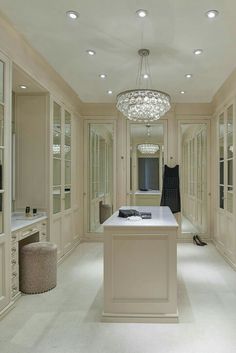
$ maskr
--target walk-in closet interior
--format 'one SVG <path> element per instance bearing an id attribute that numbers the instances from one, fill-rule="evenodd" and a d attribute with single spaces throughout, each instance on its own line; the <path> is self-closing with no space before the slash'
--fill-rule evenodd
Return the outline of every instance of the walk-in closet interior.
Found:
<path id="1" fill-rule="evenodd" d="M 236 5 L 234 0 L 165 1 L 155 0 L 65 1 L 0 0 L 0 352 L 5 353 L 79 353 L 171 352 L 234 353 L 236 344 L 235 331 L 236 304 L 236 155 L 235 151 L 236 131 L 236 26 L 234 16 Z"/>

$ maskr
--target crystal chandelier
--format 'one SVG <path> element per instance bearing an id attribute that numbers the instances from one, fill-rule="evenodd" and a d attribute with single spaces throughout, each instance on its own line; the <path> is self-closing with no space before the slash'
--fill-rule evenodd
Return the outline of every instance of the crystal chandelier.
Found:
<path id="1" fill-rule="evenodd" d="M 157 120 L 167 112 L 171 108 L 170 101 L 170 97 L 167 93 L 160 91 L 152 89 L 146 88 L 140 88 L 143 80 L 150 83 L 151 79 L 150 71 L 148 63 L 148 57 L 151 52 L 147 49 L 140 49 L 138 52 L 141 58 L 136 83 L 139 88 L 122 92 L 117 95 L 117 104 L 116 106 L 119 111 L 130 120 L 134 121 L 143 122 L 149 122 Z"/>
<path id="2" fill-rule="evenodd" d="M 146 144 L 139 144 L 137 148 L 138 148 L 139 151 L 143 154 L 154 154 L 159 150 L 159 146 L 154 144 L 148 144 L 144 143 Z"/>

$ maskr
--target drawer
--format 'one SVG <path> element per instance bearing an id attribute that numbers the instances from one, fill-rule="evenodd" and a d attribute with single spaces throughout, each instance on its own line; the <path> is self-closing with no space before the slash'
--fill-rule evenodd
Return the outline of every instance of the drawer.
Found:
<path id="1" fill-rule="evenodd" d="M 19 236 L 19 240 L 21 240 L 28 237 L 29 236 L 35 233 L 40 232 L 40 228 L 36 225 L 37 226 L 33 226 L 25 229 L 21 231 Z"/>

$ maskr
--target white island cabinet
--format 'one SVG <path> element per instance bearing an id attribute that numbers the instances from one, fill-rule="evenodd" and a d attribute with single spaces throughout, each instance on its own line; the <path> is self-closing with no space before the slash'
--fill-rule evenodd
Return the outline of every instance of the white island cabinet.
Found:
<path id="1" fill-rule="evenodd" d="M 132 206 L 132 209 L 145 212 L 151 212 L 152 219 L 145 219 L 133 221 L 123 218 L 118 217 L 118 212 L 115 212 L 104 224 L 104 305 L 103 320 L 115 322 L 177 322 L 178 318 L 177 301 L 177 233 L 178 225 L 173 215 L 168 207 Z"/>

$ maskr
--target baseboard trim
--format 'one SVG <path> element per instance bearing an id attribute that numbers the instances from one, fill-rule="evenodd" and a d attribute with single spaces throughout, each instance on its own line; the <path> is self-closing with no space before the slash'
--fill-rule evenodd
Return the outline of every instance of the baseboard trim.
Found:
<path id="1" fill-rule="evenodd" d="M 177 323 L 179 322 L 178 318 L 179 316 L 177 311 L 177 313 L 169 314 L 149 314 L 126 314 L 106 313 L 104 311 L 101 320 L 102 322 L 115 323 Z"/>
<path id="2" fill-rule="evenodd" d="M 15 305 L 15 301 L 11 301 L 0 313 L 0 320 L 1 320 L 15 307 L 14 303 Z"/>
<path id="3" fill-rule="evenodd" d="M 224 250 L 218 243 L 215 239 L 213 239 L 213 243 L 216 249 L 225 260 L 234 270 L 235 272 L 236 270 L 236 265 L 228 256 Z"/>
<path id="4" fill-rule="evenodd" d="M 76 248 L 81 242 L 81 239 L 79 239 L 68 252 L 67 252 L 58 260 L 57 264 L 58 266 L 65 261 L 65 260 Z"/>

